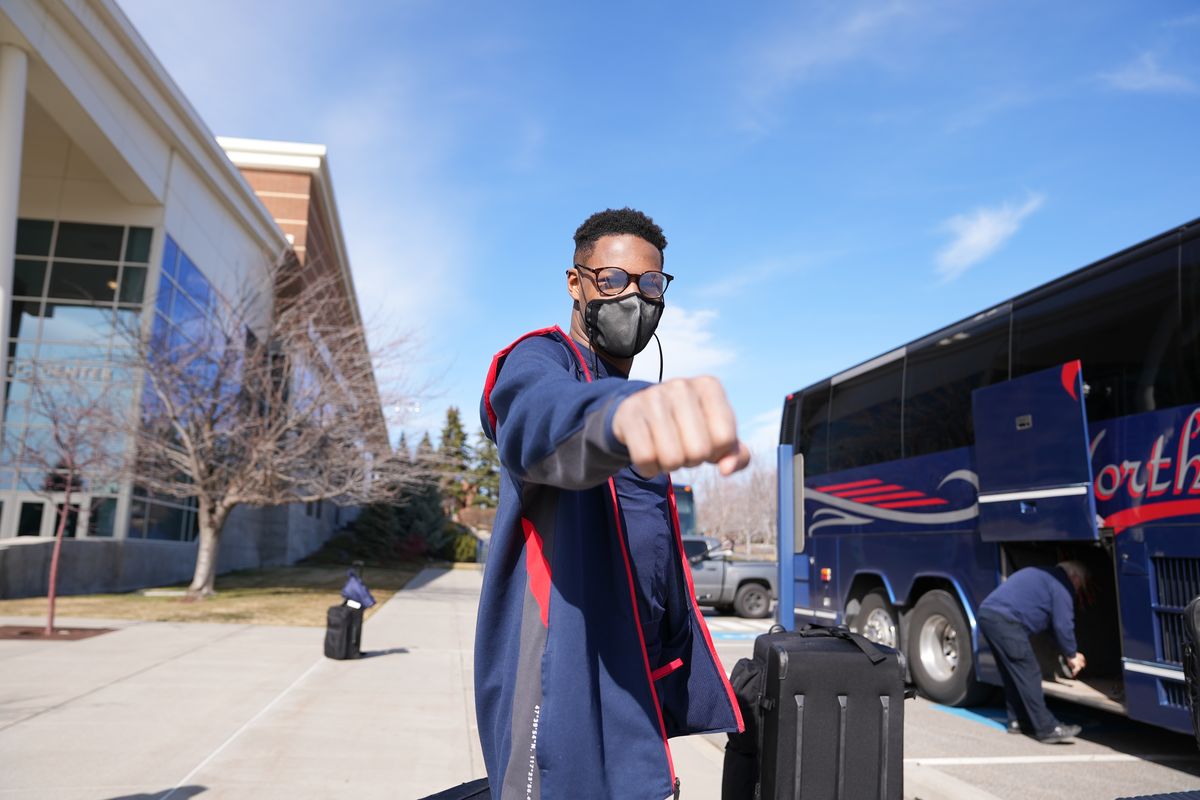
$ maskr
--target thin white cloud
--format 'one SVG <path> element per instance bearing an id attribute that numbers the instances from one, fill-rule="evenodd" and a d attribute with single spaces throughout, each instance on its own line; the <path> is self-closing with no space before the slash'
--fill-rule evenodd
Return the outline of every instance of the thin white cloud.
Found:
<path id="1" fill-rule="evenodd" d="M 929 4 L 920 5 L 904 0 L 862 3 L 849 12 L 844 4 L 805 4 L 801 13 L 786 20 L 778 20 L 756 41 L 745 42 L 742 49 L 752 54 L 747 62 L 740 89 L 744 106 L 742 126 L 755 132 L 768 128 L 774 117 L 773 108 L 781 97 L 799 85 L 826 75 L 838 68 L 860 62 L 887 63 L 896 58 L 901 38 L 911 32 L 922 39 L 939 29 L 946 19 L 943 15 L 931 12 Z"/>
<path id="2" fill-rule="evenodd" d="M 748 445 L 756 461 L 774 463 L 775 452 L 779 442 L 782 405 L 762 412 L 751 418 L 748 425 L 739 425 L 739 436 Z"/>
<path id="3" fill-rule="evenodd" d="M 1137 58 L 1114 72 L 1104 73 L 1099 77 L 1111 87 L 1122 91 L 1152 93 L 1194 93 L 1200 89 L 1196 82 L 1189 77 L 1166 70 L 1159 63 L 1158 58 L 1153 52 L 1144 52 Z"/>
<path id="4" fill-rule="evenodd" d="M 675 377 L 691 377 L 708 374 L 720 374 L 721 368 L 731 363 L 736 357 L 736 349 L 718 340 L 712 328 L 718 317 L 718 311 L 705 309 L 690 311 L 676 304 L 668 303 L 657 331 L 663 348 L 663 380 Z M 635 360 L 631 373 L 632 378 L 653 381 L 657 380 L 659 367 L 657 349 L 652 342 Z"/>
<path id="5" fill-rule="evenodd" d="M 960 277 L 968 268 L 992 255 L 1016 233 L 1025 219 L 1041 207 L 1044 201 L 1044 195 L 1034 194 L 1019 206 L 1005 203 L 997 207 L 979 208 L 965 214 L 955 215 L 943 223 L 942 228 L 953 236 L 952 241 L 939 251 L 936 257 L 937 271 L 943 281 L 948 282 Z"/>

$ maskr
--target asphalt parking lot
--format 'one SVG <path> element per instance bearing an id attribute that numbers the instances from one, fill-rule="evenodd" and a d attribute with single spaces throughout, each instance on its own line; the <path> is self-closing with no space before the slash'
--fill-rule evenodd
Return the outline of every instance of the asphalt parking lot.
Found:
<path id="1" fill-rule="evenodd" d="M 1044 745 L 1027 737 L 1006 734 L 1003 724 L 1005 712 L 999 699 L 993 706 L 968 709 L 950 708 L 918 698 L 906 703 L 905 750 L 906 792 L 907 798 L 955 798 L 959 800 L 1058 800 L 1062 798 L 1113 798 L 1200 790 L 1200 757 L 1193 739 L 1101 711 L 1051 700 L 1051 708 L 1062 720 L 1083 726 L 1082 735 L 1072 744 Z M 745 620 L 717 615 L 710 611 L 705 613 L 724 667 L 731 669 L 738 658 L 750 656 L 754 637 L 769 628 L 771 620 Z M 723 743 L 723 737 L 710 737 L 714 747 Z"/>

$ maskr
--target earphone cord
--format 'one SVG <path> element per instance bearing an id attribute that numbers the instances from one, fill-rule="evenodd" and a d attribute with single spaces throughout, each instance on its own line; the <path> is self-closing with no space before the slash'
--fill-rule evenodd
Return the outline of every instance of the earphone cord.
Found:
<path id="1" fill-rule="evenodd" d="M 658 382 L 662 383 L 664 363 L 663 354 L 660 340 L 656 332 L 653 335 L 657 345 L 660 358 L 660 364 Z"/>

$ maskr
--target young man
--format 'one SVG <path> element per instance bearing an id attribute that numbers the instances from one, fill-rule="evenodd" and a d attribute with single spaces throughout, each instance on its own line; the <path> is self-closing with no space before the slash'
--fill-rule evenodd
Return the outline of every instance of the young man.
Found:
<path id="1" fill-rule="evenodd" d="M 567 270 L 567 290 L 573 303 L 569 336 L 557 327 L 534 331 L 498 353 L 489 371 L 481 405 L 483 430 L 497 442 L 502 468 L 500 500 L 480 599 L 475 655 L 476 711 L 493 799 L 658 800 L 679 796 L 667 737 L 742 729 L 735 698 L 696 604 L 680 539 L 668 470 L 713 462 L 726 475 L 747 466 L 750 452 L 737 438 L 735 418 L 719 382 L 712 378 L 678 379 L 655 385 L 626 379 L 634 357 L 648 344 L 661 315 L 670 274 L 663 272 L 664 235 L 655 222 L 639 211 L 624 209 L 595 213 L 576 230 L 573 266 Z"/>
<path id="2" fill-rule="evenodd" d="M 1082 564 L 1076 561 L 1063 561 L 1052 569 L 1029 567 L 1016 571 L 984 600 L 977 616 L 980 627 L 994 654 L 1003 682 L 1008 714 L 1008 733 L 1018 733 L 1028 729 L 1037 740 L 1046 743 L 1059 743 L 1078 735 L 1081 730 L 1078 725 L 1062 725 L 1047 708 L 1041 685 L 1041 669 L 1029 640 L 1031 635 L 1051 629 L 1074 677 L 1086 666 L 1085 656 L 1077 651 L 1074 633 L 1074 596 L 1083 593 L 1088 575 Z"/>

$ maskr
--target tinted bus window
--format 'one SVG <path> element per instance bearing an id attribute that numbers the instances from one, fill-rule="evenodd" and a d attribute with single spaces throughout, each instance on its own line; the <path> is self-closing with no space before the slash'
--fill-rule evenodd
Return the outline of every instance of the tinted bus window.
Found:
<path id="1" fill-rule="evenodd" d="M 1010 314 L 1006 311 L 981 322 L 957 330 L 908 352 L 904 386 L 904 457 L 912 457 L 972 445 L 974 441 L 971 394 L 975 389 L 1007 380 L 1009 368 L 1009 334 Z"/>
<path id="2" fill-rule="evenodd" d="M 817 475 L 827 471 L 828 435 L 829 386 L 828 384 L 805 391 L 801 403 L 801 413 L 797 446 L 804 455 L 804 470 L 806 475 Z"/>
<path id="3" fill-rule="evenodd" d="M 1181 255 L 1181 282 L 1182 304 L 1180 391 L 1177 399 L 1179 404 L 1200 402 L 1200 358 L 1200 238 L 1195 238 L 1183 244 Z"/>
<path id="4" fill-rule="evenodd" d="M 1180 405 L 1181 381 L 1179 358 L 1180 332 L 1178 268 L 1179 248 L 1173 247 L 1137 259 L 1013 311 L 1013 377 L 1019 376 L 1077 359 L 1082 361 L 1084 382 L 1090 387 L 1086 401 L 1089 420 L 1101 420 Z"/>
<path id="5" fill-rule="evenodd" d="M 903 372 L 903 358 L 890 364 L 833 386 L 830 412 L 828 468 L 830 472 L 901 458 L 901 391 Z"/>

